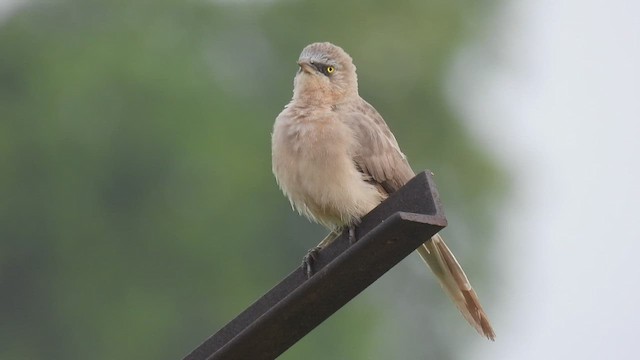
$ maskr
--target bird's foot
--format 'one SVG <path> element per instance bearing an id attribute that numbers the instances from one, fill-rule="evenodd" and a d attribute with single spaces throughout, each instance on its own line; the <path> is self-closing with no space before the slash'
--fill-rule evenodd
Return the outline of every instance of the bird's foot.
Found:
<path id="1" fill-rule="evenodd" d="M 302 264 L 302 268 L 307 278 L 310 278 L 315 272 L 313 268 L 313 263 L 317 260 L 319 253 L 319 251 L 323 248 L 319 246 L 316 246 L 308 251 L 306 255 L 303 257 Z"/>
<path id="2" fill-rule="evenodd" d="M 348 227 L 349 237 L 349 241 L 350 245 L 351 245 L 355 244 L 358 240 L 356 232 L 356 225 L 351 225 Z"/>

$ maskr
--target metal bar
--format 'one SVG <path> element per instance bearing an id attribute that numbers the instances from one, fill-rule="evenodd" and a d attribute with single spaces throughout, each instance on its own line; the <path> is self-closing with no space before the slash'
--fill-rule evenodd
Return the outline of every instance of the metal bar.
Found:
<path id="1" fill-rule="evenodd" d="M 319 253 L 314 265 L 315 273 L 308 280 L 301 267 L 295 270 L 273 288 L 188 355 L 183 360 L 252 359 L 273 359 L 281 354 L 394 266 L 424 242 L 447 225 L 437 191 L 430 172 L 422 172 L 364 217 L 356 230 L 358 241 L 351 246 L 346 232 Z"/>

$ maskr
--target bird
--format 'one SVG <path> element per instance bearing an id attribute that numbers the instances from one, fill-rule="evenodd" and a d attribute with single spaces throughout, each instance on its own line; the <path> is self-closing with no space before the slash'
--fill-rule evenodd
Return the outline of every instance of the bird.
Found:
<path id="1" fill-rule="evenodd" d="M 336 238 L 343 229 L 350 229 L 350 239 L 360 219 L 416 175 L 401 150 L 395 137 L 377 110 L 359 95 L 356 68 L 350 55 L 340 47 L 329 42 L 315 42 L 304 47 L 297 61 L 298 69 L 294 79 L 292 99 L 275 119 L 272 135 L 272 169 L 278 185 L 294 209 L 311 220 L 328 228 L 331 232 L 317 247 L 322 248 Z M 440 235 L 436 234 L 421 245 L 416 251 L 436 276 L 441 286 L 471 326 L 488 339 L 495 340 L 495 333 L 477 295 L 459 263 Z"/>

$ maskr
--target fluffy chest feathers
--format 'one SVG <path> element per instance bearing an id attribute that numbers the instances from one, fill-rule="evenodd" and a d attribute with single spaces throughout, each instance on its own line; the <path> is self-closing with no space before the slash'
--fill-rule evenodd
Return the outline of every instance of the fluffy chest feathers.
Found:
<path id="1" fill-rule="evenodd" d="M 331 228 L 351 224 L 368 212 L 384 198 L 374 186 L 364 181 L 363 176 L 355 166 L 352 156 L 357 150 L 358 144 L 353 132 L 331 108 L 309 108 L 289 106 L 277 117 L 274 127 L 272 142 L 273 171 L 280 187 L 297 210 L 311 219 Z"/>

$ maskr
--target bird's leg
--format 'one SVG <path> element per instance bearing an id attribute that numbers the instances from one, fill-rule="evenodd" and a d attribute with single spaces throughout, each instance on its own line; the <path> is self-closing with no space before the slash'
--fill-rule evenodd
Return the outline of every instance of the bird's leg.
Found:
<path id="1" fill-rule="evenodd" d="M 330 244 L 340 236 L 340 232 L 334 230 L 325 237 L 316 247 L 321 249 L 329 245 Z"/>

